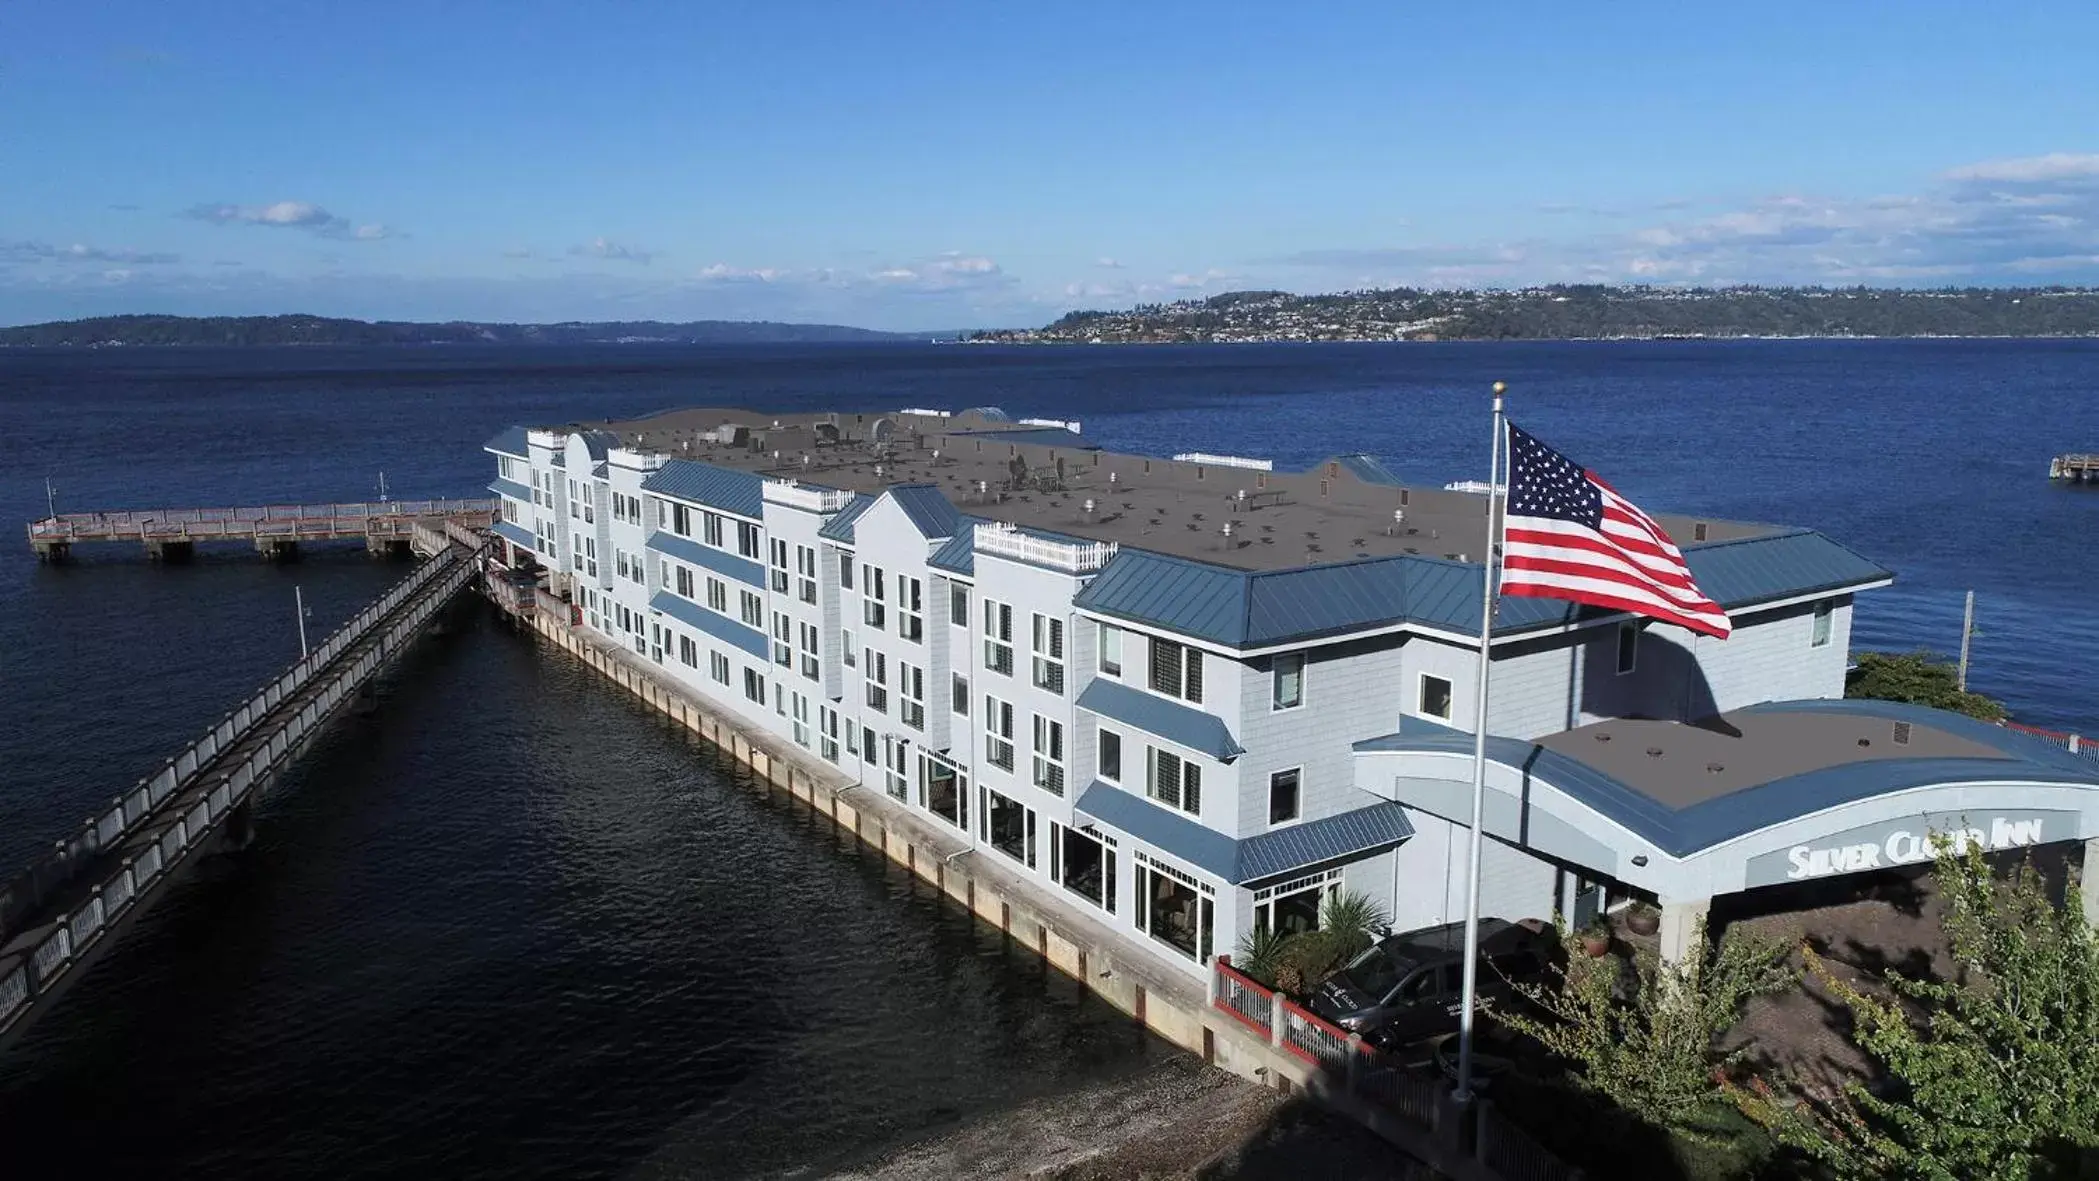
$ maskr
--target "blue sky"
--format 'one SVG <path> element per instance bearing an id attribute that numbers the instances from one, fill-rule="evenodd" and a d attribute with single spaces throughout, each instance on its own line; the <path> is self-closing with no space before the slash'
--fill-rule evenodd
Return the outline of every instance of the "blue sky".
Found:
<path id="1" fill-rule="evenodd" d="M 912 329 L 1042 323 L 1063 311 L 1260 288 L 1515 285 L 1544 281 L 1974 283 L 2099 282 L 2099 7 L 2087 3 L 1662 5 L 1179 4 L 647 3 L 117 3 L 15 6 L 0 33 L 0 323 L 130 311 L 323 314 L 422 319 L 772 318 Z"/>

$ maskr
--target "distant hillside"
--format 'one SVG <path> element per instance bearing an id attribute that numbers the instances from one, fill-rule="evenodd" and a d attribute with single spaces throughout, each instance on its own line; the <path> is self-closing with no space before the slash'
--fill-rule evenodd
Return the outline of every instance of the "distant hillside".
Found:
<path id="1" fill-rule="evenodd" d="M 1376 290 L 1307 296 L 1257 290 L 1119 311 L 1076 311 L 1043 328 L 973 333 L 969 340 L 1006 343 L 1167 343 L 1297 341 L 1552 339 L 1734 337 L 2099 336 L 2099 289 L 2069 288 L 1911 290 L 1741 287 L 1710 289 L 1569 285 L 1513 290 Z"/>
<path id="2" fill-rule="evenodd" d="M 160 315 L 111 316 L 0 329 L 0 347 L 358 345 L 668 343 L 801 343 L 894 341 L 927 338 L 927 334 L 897 334 L 833 325 L 730 321 L 660 322 L 571 322 L 547 324 L 375 322 L 292 314 L 242 317 L 191 317 Z"/>

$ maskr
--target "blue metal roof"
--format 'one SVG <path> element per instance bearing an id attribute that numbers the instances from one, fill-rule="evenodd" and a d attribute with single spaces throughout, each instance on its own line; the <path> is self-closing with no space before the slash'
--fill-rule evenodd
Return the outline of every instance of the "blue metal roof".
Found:
<path id="1" fill-rule="evenodd" d="M 958 438 L 1070 448 L 1078 450 L 1099 450 L 1100 446 L 1079 433 L 1059 427 L 1040 426 L 1036 427 L 1021 426 L 1004 429 L 971 431 L 953 436 Z"/>
<path id="2" fill-rule="evenodd" d="M 763 520 L 762 478 L 753 473 L 737 471 L 691 460 L 670 459 L 642 481 L 642 490 L 710 507 L 756 521 Z"/>
<path id="3" fill-rule="evenodd" d="M 767 637 L 762 633 L 667 591 L 659 591 L 651 596 L 650 610 L 668 615 L 762 660 L 768 658 Z"/>
<path id="4" fill-rule="evenodd" d="M 1258 647 L 1314 640 L 1408 622 L 1462 634 L 1478 632 L 1483 565 L 1415 555 L 1355 560 L 1279 571 L 1247 572 L 1124 547 L 1075 600 L 1075 606 L 1233 647 Z M 1736 612 L 1780 599 L 1865 585 L 1892 577 L 1887 570 L 1810 529 L 1687 548 L 1685 558 L 1700 586 L 1724 607 Z M 1551 599 L 1505 598 L 1498 605 L 1495 632 L 1500 637 L 1614 613 Z"/>
<path id="5" fill-rule="evenodd" d="M 682 560 L 740 582 L 762 588 L 765 584 L 765 570 L 759 563 L 666 531 L 656 531 L 649 535 L 645 544 L 648 549 Z"/>
<path id="6" fill-rule="evenodd" d="M 1127 834 L 1234 885 L 1275 876 L 1312 865 L 1356 857 L 1397 845 L 1415 834 L 1400 805 L 1387 801 L 1242 840 L 1224 835 L 1183 814 L 1106 783 L 1097 781 L 1090 784 L 1075 805 L 1077 811 L 1097 822 Z"/>
<path id="7" fill-rule="evenodd" d="M 929 483 L 897 485 L 888 489 L 886 495 L 902 509 L 915 528 L 928 540 L 953 537 L 960 514 L 953 504 L 941 493 L 937 486 Z"/>
<path id="8" fill-rule="evenodd" d="M 498 536 L 509 540 L 519 546 L 536 550 L 536 538 L 530 531 L 512 521 L 498 520 L 493 525 L 491 531 Z"/>
<path id="9" fill-rule="evenodd" d="M 486 442 L 483 449 L 488 451 L 529 460 L 528 435 L 527 428 L 520 426 L 511 426 Z"/>
<path id="10" fill-rule="evenodd" d="M 958 517 L 954 535 L 928 558 L 928 566 L 964 576 L 974 577 L 974 546 L 975 526 L 986 522 L 981 518 L 965 515 Z"/>
<path id="11" fill-rule="evenodd" d="M 1094 678 L 1077 699 L 1076 706 L 1103 717 L 1164 738 L 1186 748 L 1222 760 L 1234 759 L 1245 750 L 1237 743 L 1223 719 L 1193 707 L 1104 678 Z"/>
<path id="12" fill-rule="evenodd" d="M 1335 461 L 1344 469 L 1366 483 L 1388 486 L 1399 486 L 1402 482 L 1384 463 L 1379 457 L 1358 453 L 1335 457 Z"/>
<path id="13" fill-rule="evenodd" d="M 1825 767 L 1737 790 L 1682 809 L 1672 808 L 1588 764 L 1533 743 L 1490 735 L 1487 742 L 1488 759 L 1552 785 L 1674 856 L 1681 857 L 1800 816 L 1884 794 L 1929 786 L 2007 780 L 2099 787 L 2099 768 L 2060 748 L 2022 734 L 1948 712 L 1898 703 L 1857 700 L 1808 700 L 1751 706 L 1753 712 L 1825 712 L 1861 714 L 1943 730 L 2002 752 L 2002 758 L 1946 758 L 1876 759 Z M 1404 752 L 1472 753 L 1473 736 L 1444 727 L 1419 724 L 1410 716 L 1399 733 L 1354 744 L 1357 753 Z"/>
<path id="14" fill-rule="evenodd" d="M 530 502 L 534 499 L 532 491 L 528 486 L 509 480 L 499 478 L 492 481 L 488 486 L 489 490 L 516 500 Z"/>
<path id="15" fill-rule="evenodd" d="M 587 453 L 592 460 L 601 462 L 606 460 L 609 450 L 619 445 L 618 436 L 610 431 L 592 429 L 577 432 L 577 436 L 585 443 Z"/>
<path id="16" fill-rule="evenodd" d="M 855 539 L 855 523 L 876 501 L 875 497 L 863 494 L 856 494 L 846 508 L 833 515 L 818 531 L 819 537 L 846 544 L 852 544 Z"/>

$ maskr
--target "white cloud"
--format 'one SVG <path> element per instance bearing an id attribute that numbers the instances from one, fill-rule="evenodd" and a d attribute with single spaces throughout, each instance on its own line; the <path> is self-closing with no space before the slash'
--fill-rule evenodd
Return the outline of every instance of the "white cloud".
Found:
<path id="1" fill-rule="evenodd" d="M 0 262 L 71 264 L 78 263 L 121 264 L 125 266 L 174 264 L 180 261 L 179 256 L 173 253 L 104 248 L 78 243 L 60 246 L 48 243 L 27 241 L 0 241 Z"/>
<path id="2" fill-rule="evenodd" d="M 202 204 L 191 207 L 184 215 L 190 218 L 222 225 L 245 225 L 303 230 L 326 238 L 371 241 L 398 236 L 396 231 L 380 223 L 353 224 L 347 219 L 311 202 L 292 200 L 284 200 L 257 206 L 244 206 L 230 203 Z"/>
<path id="3" fill-rule="evenodd" d="M 613 242 L 601 236 L 586 244 L 570 248 L 569 253 L 611 261 L 630 262 L 647 266 L 659 252 L 629 246 Z"/>
<path id="4" fill-rule="evenodd" d="M 726 283 L 746 282 L 767 283 L 790 277 L 792 273 L 782 268 L 738 268 L 717 262 L 707 266 L 698 273 L 699 278 L 706 281 Z"/>
<path id="5" fill-rule="evenodd" d="M 1096 259 L 1095 266 L 1104 269 L 1123 269 L 1124 264 L 1117 260 L 1111 257 L 1104 256 Z"/>
<path id="6" fill-rule="evenodd" d="M 2099 154 L 2054 152 L 2036 156 L 1987 161 L 1957 167 L 1945 173 L 1946 179 L 1957 182 L 2006 182 L 2023 184 L 2082 179 L 2099 179 Z"/>
<path id="7" fill-rule="evenodd" d="M 357 226 L 352 236 L 358 240 L 370 241 L 385 239 L 394 236 L 394 231 L 388 226 L 378 223 L 370 223 Z"/>

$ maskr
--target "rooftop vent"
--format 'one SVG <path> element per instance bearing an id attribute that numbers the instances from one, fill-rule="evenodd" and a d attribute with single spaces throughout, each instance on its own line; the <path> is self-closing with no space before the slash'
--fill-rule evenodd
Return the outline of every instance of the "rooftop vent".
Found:
<path id="1" fill-rule="evenodd" d="M 1651 758 L 1658 758 L 1662 757 L 1664 753 L 1663 748 L 1657 747 L 1648 747 L 1646 751 L 1647 756 Z"/>
<path id="2" fill-rule="evenodd" d="M 1912 727 L 1911 723 L 1904 721 L 1898 721 L 1893 724 L 1893 742 L 1897 745 L 1908 745 L 1911 739 Z"/>
<path id="3" fill-rule="evenodd" d="M 1702 542 L 1708 540 L 1709 528 L 1709 524 L 1703 521 L 1694 523 L 1693 532 L 1693 540 Z"/>

